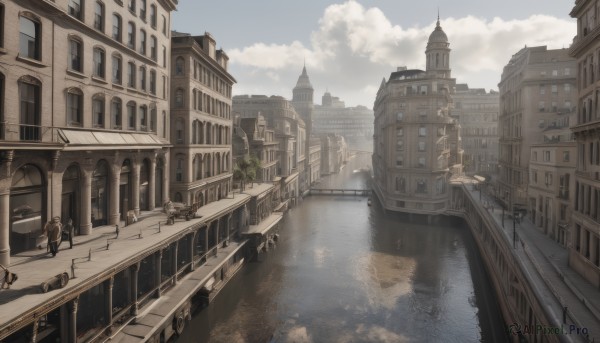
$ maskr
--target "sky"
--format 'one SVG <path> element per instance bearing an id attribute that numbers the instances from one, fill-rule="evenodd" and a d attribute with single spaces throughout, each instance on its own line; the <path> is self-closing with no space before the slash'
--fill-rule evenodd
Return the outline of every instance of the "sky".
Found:
<path id="1" fill-rule="evenodd" d="M 471 0 L 404 1 L 398 0 L 352 0 L 346 1 L 316 0 L 227 0 L 213 1 L 179 0 L 178 10 L 172 16 L 172 30 L 199 35 L 209 32 L 230 58 L 229 71 L 237 81 L 233 88 L 233 95 L 246 94 L 279 95 L 291 99 L 293 89 L 305 63 L 314 91 L 315 103 L 320 104 L 322 95 L 327 91 L 345 101 L 346 106 L 362 105 L 372 108 L 381 81 L 400 66 L 419 69 L 425 69 L 425 48 L 429 35 L 434 29 L 439 7 L 441 26 L 448 36 L 451 50 L 450 65 L 458 83 L 468 83 L 471 88 L 497 89 L 503 68 L 514 54 L 525 46 L 545 45 L 552 49 L 568 48 L 576 32 L 576 20 L 569 16 L 575 0 L 513 0 L 493 1 Z"/>

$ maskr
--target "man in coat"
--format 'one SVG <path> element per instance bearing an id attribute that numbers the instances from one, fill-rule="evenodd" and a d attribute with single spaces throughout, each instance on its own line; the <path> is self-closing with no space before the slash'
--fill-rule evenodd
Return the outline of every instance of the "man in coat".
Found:
<path id="1" fill-rule="evenodd" d="M 63 237 L 69 240 L 70 248 L 71 250 L 73 246 L 74 228 L 71 217 L 69 218 L 66 224 L 63 229 L 63 235 L 66 237 Z"/>
<path id="2" fill-rule="evenodd" d="M 50 243 L 50 253 L 51 251 L 53 257 L 56 256 L 61 238 L 62 229 L 62 225 L 60 222 L 60 217 L 54 217 L 52 221 L 49 229 L 48 236 Z"/>

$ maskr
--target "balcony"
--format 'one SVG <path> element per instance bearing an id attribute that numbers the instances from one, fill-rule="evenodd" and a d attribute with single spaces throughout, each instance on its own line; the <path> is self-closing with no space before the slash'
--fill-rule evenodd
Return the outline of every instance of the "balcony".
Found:
<path id="1" fill-rule="evenodd" d="M 34 143 L 38 144 L 42 143 L 49 144 L 63 144 L 64 142 L 59 135 L 59 129 L 54 127 L 42 126 L 38 125 L 18 124 L 4 122 L 0 122 L 0 144 L 3 142 L 8 142 L 12 145 L 21 143 L 26 144 Z"/>

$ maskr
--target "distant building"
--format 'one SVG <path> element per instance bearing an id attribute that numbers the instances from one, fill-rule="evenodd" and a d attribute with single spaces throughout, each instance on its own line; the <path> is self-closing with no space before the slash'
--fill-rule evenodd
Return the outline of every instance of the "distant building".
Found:
<path id="1" fill-rule="evenodd" d="M 577 67 L 569 70 L 574 75 L 576 69 L 578 77 L 577 84 L 578 91 L 576 121 L 570 125 L 577 144 L 577 162 L 575 175 L 575 187 L 573 220 L 574 224 L 569 247 L 569 265 L 597 288 L 600 288 L 600 133 L 598 129 L 600 122 L 600 78 L 597 73 L 600 69 L 598 52 L 600 48 L 600 41 L 598 37 L 600 30 L 600 22 L 597 12 L 598 6 L 597 2 L 589 0 L 577 0 L 570 14 L 573 18 L 577 18 L 578 28 L 577 34 L 569 51 L 570 55 L 576 59 Z"/>
<path id="2" fill-rule="evenodd" d="M 275 134 L 273 130 L 268 128 L 265 120 L 263 116 L 259 114 L 254 118 L 240 118 L 240 126 L 247 136 L 249 144 L 249 155 L 257 158 L 260 162 L 260 167 L 256 176 L 256 180 L 264 182 L 269 182 L 274 180 L 277 175 L 278 160 L 277 158 L 279 142 L 275 140 Z"/>
<path id="3" fill-rule="evenodd" d="M 319 181 L 321 177 L 321 160 L 322 148 L 320 139 L 314 137 L 309 140 L 309 151 L 307 175 L 309 187 Z"/>
<path id="4" fill-rule="evenodd" d="M 169 178 L 169 106 L 167 92 L 169 80 L 170 20 L 177 0 L 166 0 L 131 9 L 119 1 L 90 2 L 89 6 L 82 6 L 84 1 L 6 1 L 1 4 L 2 30 L 0 65 L 0 85 L 2 100 L 0 116 L 0 237 L 0 264 L 10 266 L 10 255 L 35 248 L 44 223 L 58 215 L 63 223 L 72 218 L 77 235 L 90 235 L 94 227 L 119 224 L 130 213 L 137 215 L 161 205 L 168 196 Z"/>
<path id="5" fill-rule="evenodd" d="M 355 149 L 370 149 L 372 145 L 373 133 L 373 111 L 364 106 L 350 107 L 345 107 L 344 102 L 337 97 L 333 97 L 328 91 L 323 95 L 321 105 L 316 105 L 314 109 L 313 122 L 313 130 L 315 134 L 324 134 L 331 133 L 343 136 L 348 144 Z"/>
<path id="6" fill-rule="evenodd" d="M 462 154 L 458 124 L 450 115 L 453 101 L 452 94 L 455 84 L 455 79 L 451 78 L 449 41 L 438 20 L 436 27 L 430 36 L 426 49 L 426 71 L 402 68 L 391 74 L 388 81 L 383 80 L 377 94 L 374 107 L 375 114 L 373 151 L 374 191 L 384 208 L 388 210 L 431 215 L 443 213 L 446 208 L 448 193 L 448 184 L 451 174 L 461 174 Z"/>
<path id="7" fill-rule="evenodd" d="M 275 139 L 278 143 L 278 153 L 277 176 L 282 177 L 276 181 L 280 182 L 282 202 L 290 201 L 293 206 L 300 195 L 300 166 L 304 172 L 304 165 L 306 157 L 304 150 L 306 137 L 305 127 L 304 123 L 290 102 L 281 96 L 249 95 L 233 96 L 233 112 L 241 118 L 257 118 L 259 114 L 265 117 L 266 127 L 274 129 Z M 302 180 L 307 180 L 304 174 Z"/>
<path id="8" fill-rule="evenodd" d="M 344 164 L 346 163 L 348 158 L 347 145 L 343 136 L 332 134 L 323 134 L 321 137 L 321 160 L 320 164 L 321 170 L 321 175 L 326 175 L 339 173 Z"/>
<path id="9" fill-rule="evenodd" d="M 544 46 L 523 48 L 513 56 L 504 68 L 499 86 L 500 93 L 499 124 L 500 139 L 498 184 L 496 190 L 498 198 L 508 209 L 527 207 L 528 170 L 532 144 L 569 141 L 571 136 L 567 129 L 570 124 L 570 115 L 574 110 L 576 101 L 575 78 L 576 63 L 569 55 L 566 49 L 549 50 Z"/>
<path id="10" fill-rule="evenodd" d="M 232 141 L 231 92 L 235 79 L 228 73 L 228 58 L 224 51 L 216 49 L 216 42 L 208 32 L 198 37 L 183 33 L 173 32 L 171 56 L 172 63 L 171 95 L 172 147 L 171 154 L 171 188 L 172 200 L 178 202 L 205 204 L 226 197 L 232 188 Z"/>
<path id="11" fill-rule="evenodd" d="M 498 153 L 498 126 L 499 96 L 498 92 L 493 91 L 487 92 L 483 89 L 470 89 L 467 84 L 457 84 L 455 90 L 453 97 L 454 101 L 454 107 L 452 111 L 452 116 L 457 118 L 460 125 L 460 134 L 464 151 L 463 159 L 464 167 L 464 172 L 469 175 L 479 174 L 490 175 L 497 173 Z"/>
<path id="12" fill-rule="evenodd" d="M 298 159 L 299 187 L 302 194 L 308 190 L 310 183 L 306 172 L 309 168 L 309 160 L 307 155 L 309 150 L 309 142 L 310 138 L 313 133 L 313 107 L 314 109 L 313 97 L 314 91 L 305 67 L 304 66 L 301 74 L 298 79 L 297 83 L 293 90 L 293 97 L 291 103 L 302 120 L 299 123 L 299 129 Z"/>

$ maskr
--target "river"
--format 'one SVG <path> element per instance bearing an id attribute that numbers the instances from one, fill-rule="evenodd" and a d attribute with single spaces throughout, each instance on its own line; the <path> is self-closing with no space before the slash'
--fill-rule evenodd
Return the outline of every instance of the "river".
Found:
<path id="1" fill-rule="evenodd" d="M 465 223 L 459 220 L 444 219 L 442 224 L 428 224 L 408 221 L 396 215 L 385 215 L 375 201 L 368 207 L 366 197 L 344 196 L 307 196 L 300 205 L 290 210 L 282 221 L 278 245 L 258 262 L 249 262 L 221 292 L 212 304 L 195 315 L 177 342 L 290 342 L 391 342 L 506 342 L 505 330 L 495 298 L 475 244 Z M 319 186 L 327 187 L 366 188 L 368 183 L 367 174 L 358 170 L 370 165 L 370 155 L 363 154 L 353 158 L 339 174 L 325 177 Z"/>

